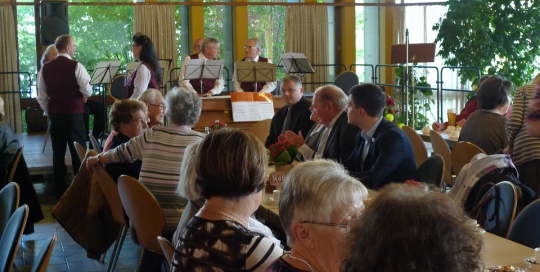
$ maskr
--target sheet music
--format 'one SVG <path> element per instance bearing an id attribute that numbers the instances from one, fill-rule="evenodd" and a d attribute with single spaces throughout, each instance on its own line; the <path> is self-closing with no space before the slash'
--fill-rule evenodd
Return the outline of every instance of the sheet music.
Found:
<path id="1" fill-rule="evenodd" d="M 314 69 L 313 68 L 306 57 L 303 53 L 281 53 L 280 56 L 281 60 L 284 65 L 285 68 L 288 73 L 315 73 Z"/>
<path id="2" fill-rule="evenodd" d="M 115 60 L 111 61 L 102 61 L 98 63 L 94 70 L 92 74 L 90 83 L 91 85 L 105 83 L 111 83 L 117 72 L 121 64 L 121 60 Z"/>
<path id="3" fill-rule="evenodd" d="M 274 108 L 272 102 L 231 102 L 232 106 L 233 118 L 234 122 L 251 121 L 258 121 L 267 119 L 271 119 L 274 115 Z"/>

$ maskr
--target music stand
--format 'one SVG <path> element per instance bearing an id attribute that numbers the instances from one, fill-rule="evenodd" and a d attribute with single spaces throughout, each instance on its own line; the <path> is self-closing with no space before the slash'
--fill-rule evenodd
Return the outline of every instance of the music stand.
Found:
<path id="1" fill-rule="evenodd" d="M 203 79 L 211 79 L 216 80 L 222 78 L 223 60 L 212 60 L 194 59 L 190 59 L 186 65 L 186 69 L 184 77 L 184 80 L 191 80 L 195 79 L 200 81 L 200 91 L 201 97 L 203 94 Z"/>
<path id="2" fill-rule="evenodd" d="M 102 61 L 98 63 L 93 72 L 91 77 L 90 84 L 93 85 L 100 85 L 101 91 L 100 101 L 105 105 L 104 110 L 105 122 L 103 131 L 105 132 L 109 131 L 107 129 L 108 119 L 106 101 L 106 88 L 104 88 L 103 84 L 108 84 L 112 82 L 118 70 L 121 65 L 121 60 L 115 60 L 111 61 Z"/>
<path id="3" fill-rule="evenodd" d="M 276 65 L 271 63 L 263 62 L 254 62 L 238 61 L 235 63 L 237 78 L 238 82 L 255 82 L 255 92 L 257 92 L 257 85 L 259 81 L 270 82 L 276 82 Z"/>
<path id="4" fill-rule="evenodd" d="M 406 108 L 409 109 L 408 75 L 409 73 L 413 74 L 414 66 L 415 65 L 411 66 L 410 72 L 408 68 L 409 63 L 428 62 L 433 62 L 435 57 L 435 43 L 409 44 L 409 33 L 407 28 L 406 33 L 406 44 L 402 44 L 392 45 L 391 50 L 391 63 L 402 63 L 406 64 L 407 68 L 406 73 L 404 73 L 404 84 L 403 86 L 406 97 Z M 415 113 L 411 114 L 412 118 L 412 122 L 411 127 L 415 127 Z M 413 80 L 412 93 L 412 102 L 414 106 L 414 82 Z M 408 126 L 409 124 L 408 113 L 406 113 L 406 122 Z"/>
<path id="5" fill-rule="evenodd" d="M 300 73 L 302 77 L 304 73 L 315 73 L 315 71 L 306 57 L 303 53 L 283 53 L 279 55 L 287 73 L 291 74 L 292 73 Z"/>

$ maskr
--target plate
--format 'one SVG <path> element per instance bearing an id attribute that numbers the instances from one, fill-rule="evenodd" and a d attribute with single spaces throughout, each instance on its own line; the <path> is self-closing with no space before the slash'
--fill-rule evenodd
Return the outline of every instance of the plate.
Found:
<path id="1" fill-rule="evenodd" d="M 486 272 L 525 272 L 525 270 L 521 269 L 521 268 L 508 265 L 506 266 L 501 265 L 497 266 L 492 266 L 485 269 Z"/>
<path id="2" fill-rule="evenodd" d="M 535 259 L 535 257 L 528 257 L 530 258 L 525 258 L 524 260 L 527 264 L 536 265 L 540 265 Z"/>

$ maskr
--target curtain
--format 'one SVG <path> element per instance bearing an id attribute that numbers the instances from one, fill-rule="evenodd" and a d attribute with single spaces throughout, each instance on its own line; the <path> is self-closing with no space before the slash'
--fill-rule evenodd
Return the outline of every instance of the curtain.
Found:
<path id="1" fill-rule="evenodd" d="M 177 52 L 178 46 L 176 41 L 175 8 L 173 5 L 136 5 L 134 8 L 134 31 L 135 33 L 139 32 L 151 38 L 156 50 L 159 59 L 167 59 L 172 61 L 169 67 L 164 67 L 163 76 L 163 81 L 165 86 L 169 86 L 168 82 L 170 69 L 177 67 L 178 51 Z M 159 62 L 163 65 L 164 62 Z"/>
<path id="2" fill-rule="evenodd" d="M 4 99 L 6 120 L 12 127 L 15 133 L 22 133 L 22 117 L 20 104 L 19 79 L 17 75 L 18 67 L 17 42 L 16 31 L 16 10 L 15 6 L 7 5 L 0 5 L 0 36 L 3 40 L 0 44 L 0 54 L 2 60 L 0 62 L 0 73 L 4 73 L 9 72 L 9 74 L 0 74 L 0 96 Z"/>
<path id="3" fill-rule="evenodd" d="M 328 42 L 328 15 L 326 6 L 291 6 L 286 8 L 286 18 L 285 29 L 286 43 L 285 48 L 286 52 L 303 53 L 312 64 L 327 64 L 329 51 Z M 311 82 L 316 84 L 310 87 L 308 90 L 313 91 L 317 87 L 328 81 L 329 75 L 329 69 L 326 67 L 315 67 L 316 74 L 307 74 L 302 78 L 302 82 L 307 83 Z"/>

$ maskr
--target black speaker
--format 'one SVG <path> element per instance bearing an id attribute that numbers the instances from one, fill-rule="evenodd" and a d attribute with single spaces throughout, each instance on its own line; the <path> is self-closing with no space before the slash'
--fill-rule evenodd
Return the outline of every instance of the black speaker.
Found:
<path id="1" fill-rule="evenodd" d="M 41 26 L 40 30 L 41 38 L 41 45 L 47 45 L 54 44 L 57 37 L 65 34 L 69 34 L 68 15 L 68 2 L 46 2 L 44 1 L 40 3 L 41 15 Z"/>

